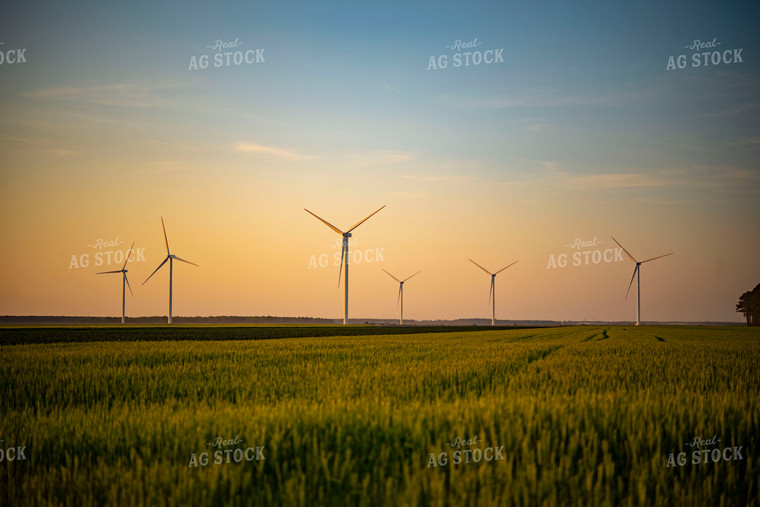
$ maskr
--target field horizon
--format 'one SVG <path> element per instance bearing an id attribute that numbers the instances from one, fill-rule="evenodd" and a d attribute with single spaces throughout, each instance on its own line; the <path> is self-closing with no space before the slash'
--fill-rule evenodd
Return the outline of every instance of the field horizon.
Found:
<path id="1" fill-rule="evenodd" d="M 56 315 L 0 315 L 0 327 L 15 326 L 25 326 L 34 327 L 40 325 L 48 326 L 77 324 L 88 325 L 147 326 L 166 324 L 167 315 L 160 315 L 127 317 L 123 325 L 118 316 Z M 216 325 L 320 325 L 324 326 L 342 325 L 342 318 L 270 316 L 222 315 L 210 316 L 173 316 L 174 325 L 202 324 L 211 326 Z M 428 320 L 424 319 L 404 319 L 404 324 L 399 326 L 397 317 L 385 318 L 358 318 L 349 318 L 349 325 L 381 325 L 401 327 L 428 326 L 491 326 L 491 319 L 484 317 Z M 521 326 L 552 327 L 582 325 L 636 325 L 634 320 L 611 321 L 582 319 L 576 320 L 529 319 L 496 319 L 496 327 Z M 747 326 L 746 321 L 741 319 L 734 321 L 680 321 L 676 320 L 658 321 L 642 321 L 641 325 L 676 325 Z"/>

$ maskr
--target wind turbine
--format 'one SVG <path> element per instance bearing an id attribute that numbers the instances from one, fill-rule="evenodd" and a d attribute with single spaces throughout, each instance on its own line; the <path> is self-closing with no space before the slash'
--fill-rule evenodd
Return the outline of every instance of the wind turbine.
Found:
<path id="1" fill-rule="evenodd" d="M 400 302 L 400 325 L 403 325 L 403 288 L 406 281 L 420 273 L 422 271 L 419 271 L 403 280 L 400 280 L 384 269 L 381 268 L 384 272 L 390 276 L 399 283 L 399 293 L 397 301 L 397 306 Z"/>
<path id="2" fill-rule="evenodd" d="M 626 300 L 630 291 L 634 278 L 637 278 L 637 318 L 636 325 L 638 326 L 640 323 L 640 268 L 641 264 L 657 259 L 671 255 L 674 253 L 670 253 L 647 259 L 639 262 L 612 236 L 613 241 L 619 245 L 630 259 L 636 264 L 626 295 Z"/>
<path id="3" fill-rule="evenodd" d="M 199 266 L 196 264 L 180 258 L 170 253 L 164 222 L 161 216 L 162 225 L 167 252 L 167 256 L 164 260 L 145 281 L 142 285 L 146 285 L 145 284 L 168 260 L 169 264 L 169 300 L 168 323 L 172 324 L 172 289 L 173 267 L 173 261 L 176 260 L 196 266 Z"/>
<path id="4" fill-rule="evenodd" d="M 126 274 L 129 271 L 126 268 L 131 252 L 134 246 L 134 241 L 126 257 L 125 262 L 121 270 L 108 271 L 104 272 L 99 272 L 95 274 L 110 274 L 121 273 L 123 276 L 122 312 L 121 323 L 124 324 L 125 322 L 125 291 L 128 286 L 130 291 L 133 297 L 133 293 Z"/>
<path id="5" fill-rule="evenodd" d="M 380 208 L 356 224 L 345 232 L 342 231 L 318 216 L 304 207 L 304 210 L 322 222 L 334 231 L 343 236 L 341 255 L 341 266 L 339 272 L 338 288 L 339 286 L 345 258 L 345 271 L 346 275 L 344 284 L 345 288 L 344 317 L 343 322 L 344 326 L 348 324 L 348 313 L 349 291 L 348 278 L 349 256 L 349 239 L 351 236 L 351 232 L 385 207 L 385 205 Z"/>
<path id="6" fill-rule="evenodd" d="M 495 324 L 495 279 L 496 275 L 518 262 L 516 261 L 496 272 L 492 273 L 481 266 L 471 259 L 468 259 L 475 265 L 491 276 L 491 282 L 489 294 L 489 301 L 492 305 L 492 326 L 496 325 Z"/>

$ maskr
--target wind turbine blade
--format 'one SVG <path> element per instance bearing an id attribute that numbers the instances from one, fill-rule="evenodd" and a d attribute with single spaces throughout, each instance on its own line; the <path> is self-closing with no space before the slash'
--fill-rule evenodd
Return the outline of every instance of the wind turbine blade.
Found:
<path id="1" fill-rule="evenodd" d="M 397 278 L 387 271 L 385 269 L 381 268 L 382 270 L 383 271 L 391 277 L 396 281 L 400 283 L 401 283 L 401 280 L 397 279 Z"/>
<path id="2" fill-rule="evenodd" d="M 129 288 L 131 295 L 134 296 L 133 292 L 129 283 L 128 278 L 126 274 L 127 273 L 123 273 L 124 279 L 126 283 L 128 288 Z"/>
<path id="3" fill-rule="evenodd" d="M 343 235 L 343 232 L 339 229 L 331 224 L 305 208 L 304 209 L 304 210 L 322 222 L 334 231 L 338 233 L 339 234 Z"/>
<path id="4" fill-rule="evenodd" d="M 114 270 L 116 271 L 111 271 L 101 272 L 95 273 L 98 274 L 105 274 L 120 273 L 123 271 L 121 270 Z"/>
<path id="5" fill-rule="evenodd" d="M 614 237 L 612 237 L 613 241 L 619 245 L 630 259 L 634 262 L 638 262 Z"/>
<path id="6" fill-rule="evenodd" d="M 397 306 L 399 306 L 401 298 L 402 290 L 402 286 L 400 282 L 399 285 L 399 290 L 397 300 Z"/>
<path id="7" fill-rule="evenodd" d="M 338 288 L 340 288 L 341 277 L 342 275 L 342 270 L 344 262 L 345 246 L 345 242 L 346 240 L 344 238 L 344 242 L 341 247 L 341 259 L 339 269 L 339 273 Z"/>
<path id="8" fill-rule="evenodd" d="M 418 272 L 410 276 L 403 280 L 405 282 L 411 278 L 415 276 L 420 273 L 422 272 L 420 271 L 418 271 Z"/>
<path id="9" fill-rule="evenodd" d="M 633 272 L 633 275 L 629 284 L 628 291 L 627 289 L 626 296 L 626 300 L 629 293 L 633 282 L 636 276 L 637 270 L 639 269 L 639 265 L 638 262 Z"/>
<path id="10" fill-rule="evenodd" d="M 355 229 L 360 225 L 366 221 L 385 207 L 387 205 L 383 205 L 383 206 L 356 224 L 347 231 L 349 233 Z"/>
<path id="11" fill-rule="evenodd" d="M 196 266 L 198 266 L 198 264 L 193 263 L 189 261 L 182 259 L 176 256 L 173 256 L 174 259 L 179 261 L 183 262 Z"/>
<path id="12" fill-rule="evenodd" d="M 133 251 L 134 244 L 134 240 L 132 244 L 128 253 L 125 259 L 125 262 L 122 268 L 123 271 L 125 269 L 129 259 L 129 254 L 130 256 L 132 249 Z"/>
<path id="13" fill-rule="evenodd" d="M 485 272 L 490 275 L 493 274 L 487 270 L 483 267 L 481 266 L 471 259 L 467 259 L 471 262 L 477 266 Z"/>
<path id="14" fill-rule="evenodd" d="M 510 267 L 518 262 L 519 261 L 516 261 L 498 271 L 495 273 L 493 274 L 497 274 L 503 271 L 509 267 Z"/>
<path id="15" fill-rule="evenodd" d="M 164 222 L 162 217 L 161 217 L 163 233 L 164 233 L 166 247 L 167 251 L 167 255 L 170 255 L 169 247 L 168 243 L 168 239 L 166 234 Z"/>
<path id="16" fill-rule="evenodd" d="M 171 258 L 167 256 L 165 259 L 156 269 L 142 284 L 143 285 L 145 285 L 146 282 Z"/>
<path id="17" fill-rule="evenodd" d="M 491 281 L 489 295 L 489 299 L 488 301 L 490 305 L 491 301 L 494 289 L 495 277 L 492 276 Z"/>
<path id="18" fill-rule="evenodd" d="M 664 257 L 671 255 L 673 255 L 673 253 L 668 253 L 670 254 L 667 254 L 659 256 L 642 261 L 641 262 L 643 263 L 658 259 Z"/>

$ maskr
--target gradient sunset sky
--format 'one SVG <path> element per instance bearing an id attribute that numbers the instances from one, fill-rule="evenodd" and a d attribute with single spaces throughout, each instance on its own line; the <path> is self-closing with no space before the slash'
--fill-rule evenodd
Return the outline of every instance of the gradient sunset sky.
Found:
<path id="1" fill-rule="evenodd" d="M 5 5 L 0 23 L 0 52 L 25 47 L 26 64 L 0 64 L 0 315 L 121 315 L 121 283 L 118 276 L 94 274 L 122 267 L 114 263 L 95 266 L 96 240 L 121 242 L 101 251 L 126 250 L 134 240 L 146 259 L 127 265 L 134 296 L 127 299 L 127 317 L 166 314 L 168 269 L 141 284 L 166 256 L 160 218 L 165 220 L 172 253 L 201 266 L 174 265 L 174 315 L 269 315 L 341 318 L 344 299 L 333 260 L 340 237 L 304 211 L 305 207 L 341 229 L 349 227 L 381 206 L 388 206 L 356 230 L 351 252 L 360 252 L 350 270 L 351 318 L 396 318 L 397 285 L 380 268 L 402 278 L 423 270 L 404 287 L 406 319 L 490 318 L 489 277 L 468 261 L 469 257 L 493 272 L 519 260 L 497 277 L 497 319 L 634 320 L 636 291 L 624 299 L 634 266 L 630 261 L 548 268 L 551 255 L 571 254 L 573 240 L 597 241 L 592 250 L 614 248 L 613 236 L 639 259 L 675 252 L 642 267 L 642 320 L 739 321 L 735 305 L 740 294 L 760 283 L 760 4 L 756 2 L 430 2 L 42 2 Z M 456 41 L 481 43 L 476 50 L 502 49 L 503 62 L 453 68 L 451 45 Z M 215 41 L 239 42 L 235 51 L 262 50 L 263 63 L 213 67 Z M 693 41 L 708 42 L 742 62 L 692 67 Z M 191 58 L 206 54 L 213 61 L 208 69 L 190 70 Z M 666 71 L 669 56 L 686 55 L 687 68 Z M 429 71 L 430 57 L 448 56 L 448 68 Z M 309 265 L 323 253 L 330 257 L 328 267 Z M 85 253 L 91 258 L 88 267 L 71 265 Z"/>

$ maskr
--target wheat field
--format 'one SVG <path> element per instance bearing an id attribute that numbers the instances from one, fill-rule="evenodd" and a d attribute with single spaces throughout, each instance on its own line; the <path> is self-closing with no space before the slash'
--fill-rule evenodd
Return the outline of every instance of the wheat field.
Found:
<path id="1" fill-rule="evenodd" d="M 176 339 L 150 340 L 151 328 L 144 329 L 145 340 L 6 344 L 0 346 L 0 446 L 6 454 L 0 464 L 0 502 L 4 505 L 456 505 L 758 505 L 760 439 L 760 331 L 741 327 L 573 327 L 369 336 L 312 337 L 259 340 L 216 339 L 225 329 L 209 328 L 209 339 L 182 340 L 183 328 L 172 329 Z"/>

